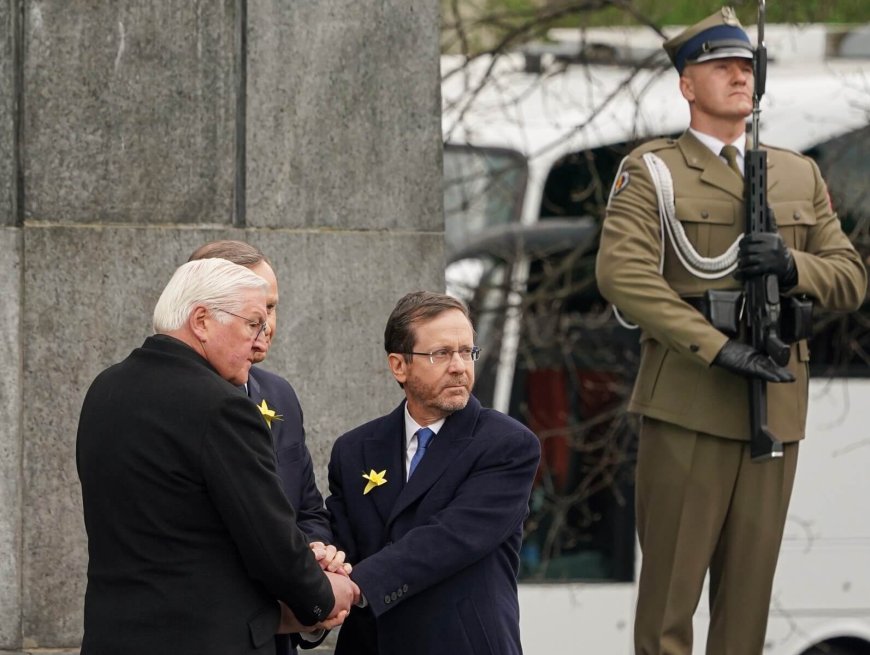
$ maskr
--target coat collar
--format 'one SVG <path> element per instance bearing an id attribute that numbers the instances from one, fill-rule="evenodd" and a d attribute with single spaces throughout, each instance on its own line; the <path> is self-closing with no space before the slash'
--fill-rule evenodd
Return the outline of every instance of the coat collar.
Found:
<path id="1" fill-rule="evenodd" d="M 386 484 L 373 490 L 368 494 L 385 524 L 388 519 L 392 508 L 405 484 L 404 461 L 404 401 L 396 409 L 382 419 L 377 428 L 363 440 L 363 473 L 367 474 L 372 470 L 377 472 L 386 469 Z M 364 484 L 362 478 L 359 483 Z"/>
<path id="2" fill-rule="evenodd" d="M 466 407 L 450 415 L 429 446 L 425 457 L 421 460 L 414 473 L 399 494 L 387 520 L 388 525 L 403 511 L 418 499 L 442 477 L 449 467 L 472 441 L 474 429 L 481 409 L 479 402 L 471 395 Z M 398 434 L 404 435 L 404 404 L 399 406 L 401 421 Z"/>
<path id="3" fill-rule="evenodd" d="M 254 368 L 251 367 L 247 383 L 248 387 L 247 394 L 258 406 L 262 399 L 262 391 L 261 386 L 254 374 Z"/>
<path id="4" fill-rule="evenodd" d="M 700 177 L 702 181 L 725 191 L 740 200 L 744 200 L 744 184 L 727 166 L 723 161 L 690 132 L 686 131 L 677 141 L 677 145 L 688 167 L 700 171 Z M 768 192 L 775 184 L 771 175 L 768 175 Z M 769 172 L 774 166 L 768 159 L 767 167 Z"/>

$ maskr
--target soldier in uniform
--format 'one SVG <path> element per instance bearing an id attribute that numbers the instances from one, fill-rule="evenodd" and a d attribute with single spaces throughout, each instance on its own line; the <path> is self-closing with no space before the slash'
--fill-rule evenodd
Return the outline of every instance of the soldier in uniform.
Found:
<path id="1" fill-rule="evenodd" d="M 611 194 L 601 240 L 596 272 L 601 293 L 641 328 L 641 364 L 629 408 L 642 416 L 636 478 L 637 528 L 643 556 L 635 624 L 636 655 L 688 655 L 692 650 L 692 617 L 700 598 L 706 571 L 710 570 L 710 627 L 706 654 L 761 654 L 765 634 L 772 584 L 796 467 L 798 444 L 805 432 L 809 352 L 805 340 L 792 345 L 789 366 L 783 369 L 739 339 L 714 328 L 704 313 L 702 298 L 707 289 L 741 289 L 745 276 L 775 273 L 783 294 L 809 296 L 819 308 L 852 312 L 864 301 L 867 280 L 866 269 L 832 211 L 825 184 L 814 161 L 797 153 L 768 146 L 768 201 L 774 213 L 779 233 L 745 236 L 742 172 L 746 119 L 751 114 L 753 89 L 752 44 L 731 10 L 725 8 L 663 44 L 679 75 L 679 88 L 690 107 L 690 127 L 679 139 L 658 139 L 636 149 L 623 161 Z M 731 259 L 725 274 L 715 277 L 682 262 L 673 239 L 663 239 L 660 227 L 660 204 L 648 153 L 665 166 L 672 180 L 674 214 L 698 260 Z M 767 381 L 769 429 L 784 443 L 784 456 L 762 463 L 752 462 L 749 455 L 748 378 Z"/>

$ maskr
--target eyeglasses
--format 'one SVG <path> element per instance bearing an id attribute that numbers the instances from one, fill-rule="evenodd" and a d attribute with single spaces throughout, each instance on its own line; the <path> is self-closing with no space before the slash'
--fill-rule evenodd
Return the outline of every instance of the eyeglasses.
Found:
<path id="1" fill-rule="evenodd" d="M 478 360 L 481 352 L 480 347 L 475 346 L 471 347 L 465 347 L 458 350 L 440 349 L 430 352 L 423 353 L 421 352 L 409 352 L 404 354 L 413 355 L 424 356 L 429 358 L 431 364 L 435 365 L 444 364 L 452 360 L 453 356 L 458 353 L 462 360 L 468 362 L 473 362 Z"/>
<path id="2" fill-rule="evenodd" d="M 259 321 L 252 319 L 218 308 L 213 308 L 216 310 L 241 319 L 247 322 L 249 328 L 253 334 L 253 340 L 256 341 L 265 331 L 268 325 L 266 321 L 264 320 Z"/>

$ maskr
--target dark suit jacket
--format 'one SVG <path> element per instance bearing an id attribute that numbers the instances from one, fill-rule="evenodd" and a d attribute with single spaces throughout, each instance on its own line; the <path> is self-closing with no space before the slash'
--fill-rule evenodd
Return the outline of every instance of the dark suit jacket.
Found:
<path id="1" fill-rule="evenodd" d="M 333 541 L 328 514 L 324 506 L 322 495 L 316 485 L 311 455 L 306 445 L 302 411 L 296 392 L 286 379 L 260 368 L 254 367 L 250 370 L 248 382 L 248 395 L 258 406 L 265 400 L 268 407 L 281 416 L 281 420 L 273 419 L 271 423 L 271 435 L 277 462 L 277 470 L 284 493 L 296 512 L 296 524 L 306 535 L 310 541 L 321 541 L 329 545 Z M 285 655 L 296 652 L 294 645 L 309 648 L 321 642 L 305 642 L 296 635 L 276 635 L 276 655 Z"/>
<path id="2" fill-rule="evenodd" d="M 330 586 L 310 552 L 305 536 L 296 528 L 295 515 L 280 488 L 268 429 L 256 407 L 191 348 L 169 336 L 153 336 L 122 362 L 102 372 L 90 387 L 82 409 L 77 439 L 77 463 L 82 489 L 89 557 L 82 653 L 94 655 L 176 653 L 213 655 L 274 652 L 274 632 L 280 619 L 276 598 L 285 601 L 303 621 L 314 622 L 328 615 L 334 603 Z"/>
<path id="3" fill-rule="evenodd" d="M 283 377 L 254 366 L 249 373 L 249 396 L 258 406 L 264 399 L 268 406 L 276 411 L 282 418 L 271 422 L 271 433 L 277 461 L 277 471 L 285 494 L 296 512 L 297 526 L 313 541 L 321 541 L 328 544 L 333 543 L 328 514 L 324 506 L 322 495 L 316 485 L 311 455 L 306 445 L 302 411 L 297 395 L 291 385 Z"/>
<path id="4" fill-rule="evenodd" d="M 466 408 L 449 416 L 409 481 L 405 483 L 404 402 L 391 413 L 341 436 L 334 445 L 329 466 L 330 493 L 327 503 L 337 544 L 355 565 L 352 575 L 370 604 L 365 610 L 354 609 L 339 633 L 336 654 L 425 655 L 515 655 L 521 653 L 516 583 L 523 522 L 528 512 L 528 499 L 540 456 L 539 440 L 524 426 L 503 414 L 482 407 L 472 396 Z M 361 476 L 371 470 L 386 472 L 387 483 L 363 494 L 366 482 Z"/>

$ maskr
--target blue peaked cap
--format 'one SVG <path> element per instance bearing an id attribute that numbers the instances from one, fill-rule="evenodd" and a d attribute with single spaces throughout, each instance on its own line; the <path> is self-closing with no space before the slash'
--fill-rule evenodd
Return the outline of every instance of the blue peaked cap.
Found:
<path id="1" fill-rule="evenodd" d="M 717 25 L 701 32 L 691 38 L 679 48 L 676 54 L 674 64 L 678 72 L 682 73 L 687 63 L 695 63 L 720 58 L 730 57 L 753 58 L 753 48 L 749 37 L 741 27 L 730 25 Z"/>

